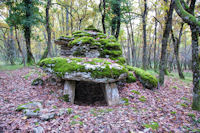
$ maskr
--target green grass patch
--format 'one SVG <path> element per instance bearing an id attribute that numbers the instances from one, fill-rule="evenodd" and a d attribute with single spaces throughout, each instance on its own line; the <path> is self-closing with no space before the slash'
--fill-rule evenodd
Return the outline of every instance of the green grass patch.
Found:
<path id="1" fill-rule="evenodd" d="M 22 66 L 24 65 L 0 65 L 0 71 L 5 71 L 12 70 L 16 70 L 24 67 Z"/>
<path id="2" fill-rule="evenodd" d="M 153 130 L 157 130 L 159 128 L 159 124 L 156 122 L 152 122 L 148 124 L 146 124 L 142 125 L 146 128 L 151 128 Z"/>
<path id="3" fill-rule="evenodd" d="M 135 90 L 131 90 L 132 93 L 139 95 L 142 94 L 140 92 Z"/>
<path id="4" fill-rule="evenodd" d="M 142 96 L 138 99 L 142 102 L 146 102 L 147 101 L 146 97 Z"/>
<path id="5" fill-rule="evenodd" d="M 172 111 L 172 112 L 169 113 L 171 114 L 176 114 L 176 111 Z"/>

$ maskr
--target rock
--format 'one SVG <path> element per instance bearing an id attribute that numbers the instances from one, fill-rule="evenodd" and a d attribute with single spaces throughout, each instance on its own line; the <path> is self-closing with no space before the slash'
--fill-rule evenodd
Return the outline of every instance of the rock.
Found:
<path id="1" fill-rule="evenodd" d="M 114 36 L 108 36 L 100 31 L 94 28 L 87 28 L 83 31 L 77 31 L 73 33 L 72 32 L 72 36 L 62 36 L 54 42 L 56 43 L 56 44 L 61 46 L 61 50 L 60 54 L 63 56 L 69 57 L 70 56 L 80 57 L 105 58 L 109 58 L 114 60 L 118 60 L 118 58 L 123 58 L 122 55 L 122 51 L 120 43 L 116 40 Z M 126 58 L 122 59 L 125 60 L 125 59 Z M 125 63 L 124 61 L 123 64 Z"/>
<path id="2" fill-rule="evenodd" d="M 44 127 L 38 126 L 40 127 L 36 127 L 33 129 L 33 133 L 45 133 L 44 129 L 42 128 Z"/>
<path id="3" fill-rule="evenodd" d="M 68 95 L 68 98 L 69 102 L 74 103 L 75 91 L 75 81 L 68 81 L 66 80 L 64 84 L 64 92 L 63 93 L 65 97 Z M 67 101 L 66 97 L 65 100 L 66 101 Z"/>
<path id="4" fill-rule="evenodd" d="M 44 121 L 47 121 L 54 118 L 55 117 L 55 113 L 47 113 L 40 115 L 40 119 Z"/>
<path id="5" fill-rule="evenodd" d="M 26 116 L 29 118 L 36 117 L 40 116 L 39 115 L 39 110 L 35 109 L 37 110 L 32 110 L 26 109 L 24 110 L 23 111 L 23 112 L 25 115 Z"/>
<path id="6" fill-rule="evenodd" d="M 33 110 L 39 110 L 37 109 L 41 110 L 42 108 L 42 104 L 39 102 L 31 102 L 23 104 L 22 104 L 17 107 L 16 110 L 17 111 L 21 111 L 27 109 L 35 111 Z"/>
<path id="7" fill-rule="evenodd" d="M 41 87 L 44 83 L 44 82 L 41 78 L 37 78 L 33 80 L 31 85 L 36 86 L 41 85 Z"/>
<path id="8" fill-rule="evenodd" d="M 59 116 L 61 116 L 67 113 L 68 113 L 68 109 L 62 108 L 58 110 L 60 111 L 56 114 Z"/>
<path id="9" fill-rule="evenodd" d="M 104 83 L 115 82 L 126 78 L 128 74 L 128 70 L 122 65 L 120 65 L 111 60 L 107 59 L 89 58 L 82 58 L 64 57 L 66 58 L 60 57 L 57 57 L 53 58 L 47 58 L 43 60 L 39 63 L 42 68 L 46 71 L 53 74 L 58 75 L 56 76 L 61 77 L 66 80 L 85 81 L 93 82 L 98 83 Z"/>
<path id="10" fill-rule="evenodd" d="M 103 88 L 104 93 L 105 97 L 106 100 L 108 105 L 115 105 L 120 104 L 120 99 L 118 89 L 116 84 L 114 83 L 107 83 Z"/>

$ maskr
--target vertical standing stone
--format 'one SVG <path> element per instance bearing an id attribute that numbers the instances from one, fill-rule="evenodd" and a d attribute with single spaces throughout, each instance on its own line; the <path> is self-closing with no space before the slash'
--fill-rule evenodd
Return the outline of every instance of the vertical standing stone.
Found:
<path id="1" fill-rule="evenodd" d="M 118 89 L 116 83 L 106 83 L 104 87 L 102 88 L 104 92 L 105 98 L 108 105 L 115 105 L 119 104 L 120 101 Z"/>
<path id="2" fill-rule="evenodd" d="M 68 95 L 69 97 L 69 102 L 74 103 L 75 93 L 75 81 L 70 81 L 66 80 L 64 84 L 64 95 Z"/>

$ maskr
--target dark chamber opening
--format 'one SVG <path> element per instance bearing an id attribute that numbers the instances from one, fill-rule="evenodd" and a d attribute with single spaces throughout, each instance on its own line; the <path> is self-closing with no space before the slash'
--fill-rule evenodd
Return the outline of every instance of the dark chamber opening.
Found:
<path id="1" fill-rule="evenodd" d="M 86 82 L 81 81 L 77 81 L 76 83 L 75 92 L 75 99 L 74 103 L 80 105 L 106 105 L 106 103 L 103 91 L 101 87 L 101 84 L 100 83 Z"/>

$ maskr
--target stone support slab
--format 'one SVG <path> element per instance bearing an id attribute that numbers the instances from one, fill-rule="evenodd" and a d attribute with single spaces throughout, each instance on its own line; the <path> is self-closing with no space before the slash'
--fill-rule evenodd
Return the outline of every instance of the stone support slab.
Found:
<path id="1" fill-rule="evenodd" d="M 102 87 L 106 101 L 109 106 L 112 105 L 116 105 L 120 103 L 119 91 L 118 90 L 116 83 L 106 83 L 106 85 L 105 83 L 103 87 L 102 85 Z"/>
<path id="2" fill-rule="evenodd" d="M 69 102 L 74 103 L 75 93 L 75 89 L 76 83 L 75 85 L 76 82 L 75 81 L 71 81 L 65 80 L 64 87 L 64 92 L 63 93 L 64 95 L 68 95 L 69 97 Z"/>

